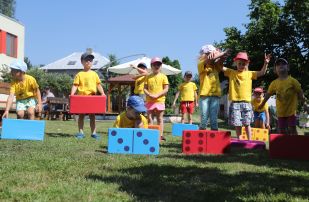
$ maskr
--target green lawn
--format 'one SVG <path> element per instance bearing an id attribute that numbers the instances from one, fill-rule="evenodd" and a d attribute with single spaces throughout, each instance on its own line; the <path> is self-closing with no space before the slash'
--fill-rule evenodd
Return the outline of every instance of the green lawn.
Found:
<path id="1" fill-rule="evenodd" d="M 107 128 L 111 126 L 113 122 L 98 122 L 98 132 L 103 135 L 103 140 L 99 142 L 95 141 L 89 137 L 88 121 L 86 131 L 88 135 L 84 140 L 76 140 L 73 136 L 76 131 L 76 123 L 72 121 L 47 121 L 46 134 L 44 142 L 24 141 L 16 141 L 0 140 L 0 201 L 207 201 L 309 201 L 309 161 L 277 160 L 269 159 L 267 151 L 258 151 L 232 150 L 230 154 L 222 156 L 187 156 L 181 154 L 181 138 L 171 137 L 171 124 L 166 124 L 165 133 L 168 141 L 161 145 L 159 156 L 124 155 L 113 155 L 107 154 Z"/>

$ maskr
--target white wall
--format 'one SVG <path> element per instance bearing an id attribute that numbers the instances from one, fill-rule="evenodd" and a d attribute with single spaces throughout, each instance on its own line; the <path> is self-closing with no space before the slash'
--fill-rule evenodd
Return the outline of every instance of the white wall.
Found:
<path id="1" fill-rule="evenodd" d="M 21 23 L 16 20 L 0 14 L 0 30 L 2 30 L 6 32 L 14 35 L 18 37 L 17 48 L 17 58 L 21 60 L 24 60 L 24 50 L 25 32 L 25 28 Z M 12 61 L 16 59 L 16 58 L 5 55 L 7 54 L 0 53 L 0 68 L 4 67 L 3 66 L 3 64 L 9 65 Z"/>

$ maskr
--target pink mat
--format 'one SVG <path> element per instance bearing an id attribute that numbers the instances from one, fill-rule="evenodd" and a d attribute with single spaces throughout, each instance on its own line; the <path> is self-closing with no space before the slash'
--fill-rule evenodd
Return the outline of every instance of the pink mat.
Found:
<path id="1" fill-rule="evenodd" d="M 266 146 L 264 142 L 251 140 L 241 140 L 233 138 L 231 140 L 231 145 L 232 147 L 236 147 L 248 149 L 260 149 L 265 150 L 266 148 Z"/>

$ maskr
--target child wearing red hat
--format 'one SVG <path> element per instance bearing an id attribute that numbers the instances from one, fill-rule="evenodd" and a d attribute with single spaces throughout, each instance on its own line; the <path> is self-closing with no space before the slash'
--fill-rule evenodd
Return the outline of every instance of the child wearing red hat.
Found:
<path id="1" fill-rule="evenodd" d="M 266 72 L 267 67 L 270 60 L 271 55 L 266 55 L 265 53 L 264 60 L 264 65 L 260 71 L 249 71 L 248 68 L 250 61 L 246 52 L 239 52 L 234 59 L 237 67 L 237 70 L 232 69 L 224 67 L 222 69 L 225 76 L 229 77 L 229 99 L 231 103 L 229 110 L 229 121 L 231 125 L 235 126 L 237 136 L 239 137 L 241 134 L 241 130 L 242 126 L 245 126 L 246 132 L 248 134 L 248 138 L 251 139 L 251 128 L 250 126 L 252 119 L 251 92 L 252 92 L 252 80 L 256 80 L 259 77 L 263 76 Z"/>
<path id="2" fill-rule="evenodd" d="M 259 105 L 261 104 L 264 99 L 264 96 L 263 89 L 259 87 L 257 88 L 255 88 L 253 94 L 254 96 L 251 102 L 254 114 L 254 124 L 255 128 L 268 128 L 269 130 L 269 116 L 268 106 L 267 102 L 263 107 L 264 108 L 259 109 Z"/>

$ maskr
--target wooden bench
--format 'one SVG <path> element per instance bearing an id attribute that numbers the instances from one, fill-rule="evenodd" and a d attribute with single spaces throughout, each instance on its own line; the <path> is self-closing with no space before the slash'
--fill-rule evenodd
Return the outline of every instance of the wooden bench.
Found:
<path id="1" fill-rule="evenodd" d="M 56 119 L 58 116 L 59 120 L 68 120 L 70 116 L 69 111 L 69 99 L 67 98 L 52 97 L 48 97 L 47 99 L 48 107 L 49 105 L 49 109 L 46 113 L 45 111 L 45 118 L 48 120 Z"/>

